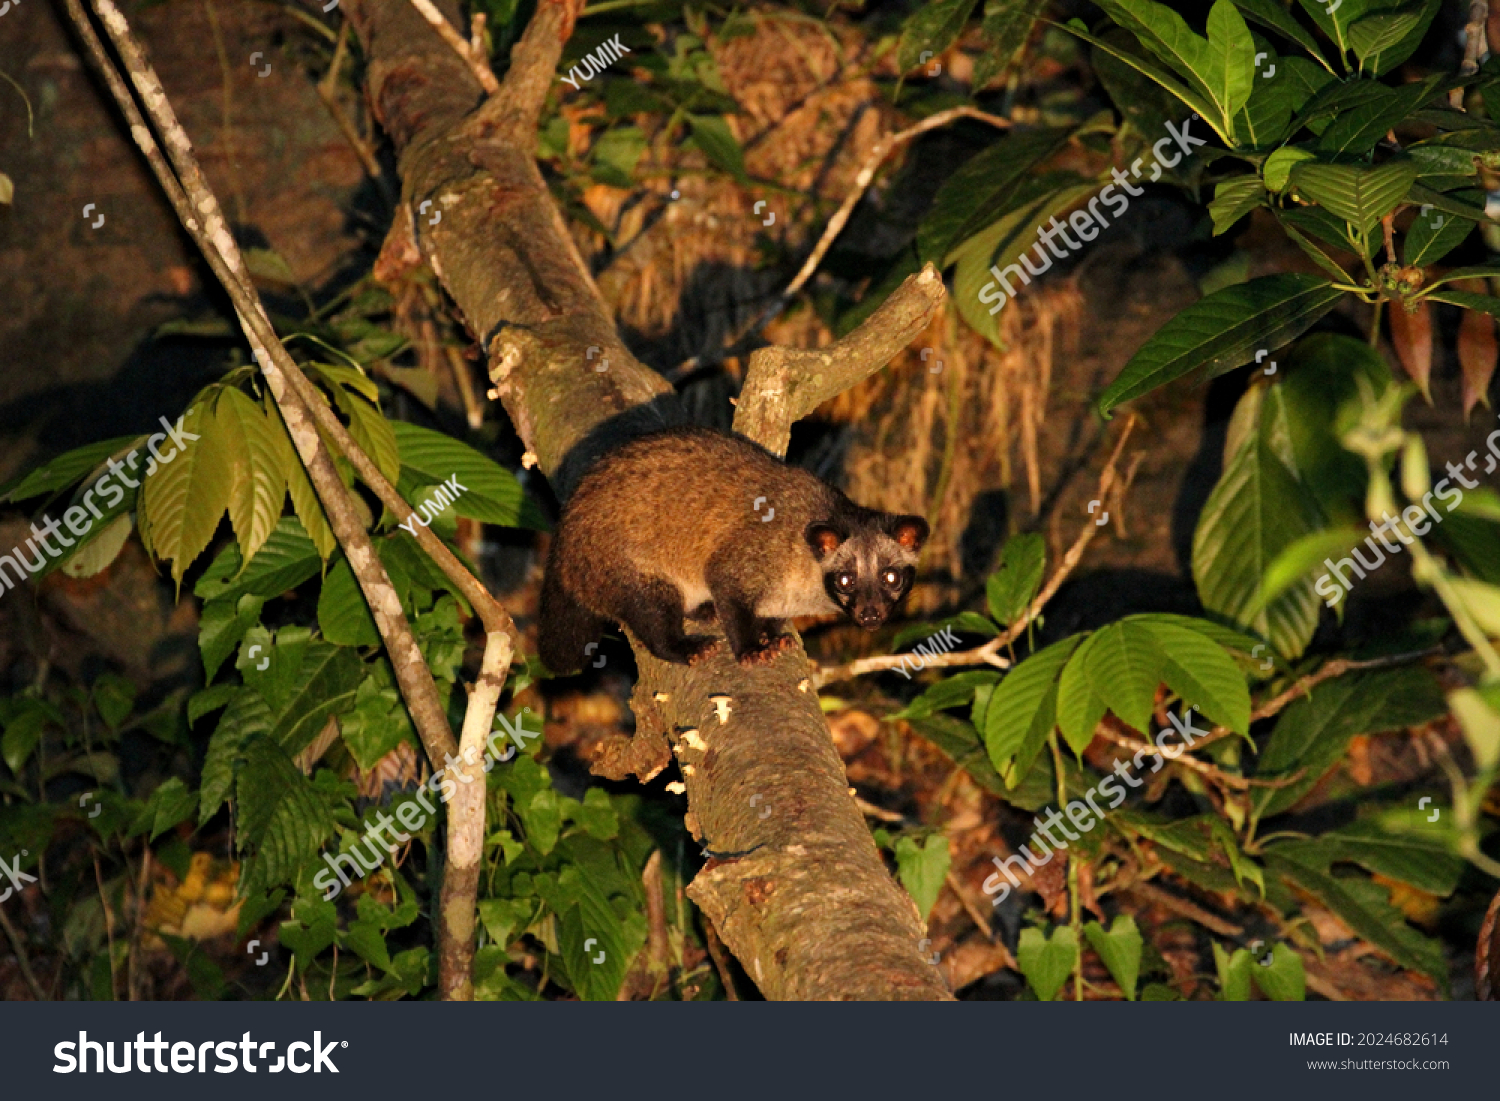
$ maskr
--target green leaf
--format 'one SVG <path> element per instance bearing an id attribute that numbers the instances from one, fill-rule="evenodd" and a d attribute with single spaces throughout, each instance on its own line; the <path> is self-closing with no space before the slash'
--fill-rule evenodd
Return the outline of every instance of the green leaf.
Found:
<path id="1" fill-rule="evenodd" d="M 1265 818 L 1290 808 L 1344 756 L 1350 739 L 1356 735 L 1420 724 L 1445 712 L 1447 704 L 1431 673 L 1419 667 L 1349 674 L 1318 686 L 1311 695 L 1297 699 L 1283 711 L 1257 762 L 1256 775 L 1270 779 L 1304 770 L 1301 777 L 1287 786 L 1262 790 L 1255 795 L 1256 815 Z"/>
<path id="2" fill-rule="evenodd" d="M 280 413 L 267 393 L 262 402 L 271 422 L 279 451 L 278 464 L 287 474 L 287 488 L 297 519 L 322 560 L 326 561 L 339 545 L 300 458 L 293 445 Z"/>
<path id="3" fill-rule="evenodd" d="M 992 671 L 969 671 L 945 677 L 930 687 L 903 709 L 893 714 L 891 719 L 906 719 L 926 716 L 936 712 L 966 705 L 972 700 L 976 688 L 995 684 L 1000 678 L 1000 674 Z"/>
<path id="4" fill-rule="evenodd" d="M 599 840 L 611 840 L 617 836 L 620 828 L 619 817 L 612 804 L 608 795 L 603 789 L 591 787 L 586 791 L 584 799 L 574 813 L 574 819 L 583 830 L 591 836 Z"/>
<path id="5" fill-rule="evenodd" d="M 1300 274 L 1276 274 L 1229 286 L 1189 306 L 1163 325 L 1136 353 L 1098 401 L 1102 415 L 1122 403 L 1149 392 L 1199 368 L 1206 368 L 1211 376 L 1221 375 L 1252 360 L 1258 349 L 1273 349 L 1293 340 L 1341 300 L 1343 294 L 1323 278 Z"/>
<path id="6" fill-rule="evenodd" d="M 234 780 L 238 812 L 236 838 L 243 861 L 240 886 L 244 893 L 262 892 L 274 885 L 289 881 L 303 864 L 314 858 L 325 841 L 334 834 L 334 821 L 329 808 L 308 779 L 296 768 L 287 752 L 267 738 L 252 736 L 242 749 L 243 760 Z"/>
<path id="7" fill-rule="evenodd" d="M 1218 183 L 1215 189 L 1214 198 L 1207 208 L 1214 224 L 1214 236 L 1222 235 L 1244 216 L 1263 204 L 1267 190 L 1253 173 L 1229 178 Z"/>
<path id="8" fill-rule="evenodd" d="M 1198 631 L 1150 615 L 1131 617 L 1130 621 L 1149 632 L 1155 639 L 1163 655 L 1160 676 L 1185 704 L 1195 708 L 1209 720 L 1245 735 L 1249 734 L 1250 698 L 1244 674 L 1222 646 Z"/>
<path id="9" fill-rule="evenodd" d="M 1406 266 L 1420 267 L 1435 264 L 1466 240 L 1475 227 L 1475 222 L 1450 213 L 1427 209 L 1407 228 L 1402 245 L 1403 260 Z M 1449 193 L 1467 200 L 1482 200 L 1484 193 L 1476 188 Z"/>
<path id="10" fill-rule="evenodd" d="M 1305 1001 L 1305 972 L 1301 955 L 1284 943 L 1277 943 L 1266 961 L 1257 960 L 1255 967 L 1248 969 L 1255 983 L 1269 999 L 1276 1001 Z"/>
<path id="11" fill-rule="evenodd" d="M 748 178 L 745 173 L 742 148 L 723 117 L 718 115 L 699 115 L 690 113 L 685 116 L 691 128 L 691 140 L 705 155 L 713 165 L 730 174 L 742 184 L 748 184 Z"/>
<path id="12" fill-rule="evenodd" d="M 1332 70 L 1320 51 L 1316 40 L 1278 0 L 1235 0 L 1236 5 L 1247 18 L 1263 26 L 1276 31 L 1302 47 L 1317 60 L 1320 65 L 1331 74 Z"/>
<path id="13" fill-rule="evenodd" d="M 325 577 L 319 596 L 317 611 L 319 628 L 325 639 L 339 646 L 373 646 L 381 642 L 378 629 L 347 559 L 341 556 Z"/>
<path id="14" fill-rule="evenodd" d="M 1002 270 L 1016 264 L 1021 253 L 1029 249 L 1041 249 L 1046 266 L 1038 265 L 1044 273 L 1053 262 L 1037 239 L 1037 229 L 1057 214 L 1093 192 L 1095 185 L 1088 182 L 1051 191 L 1058 181 L 1076 179 L 1072 173 L 1048 173 L 1023 185 L 1029 191 L 1041 187 L 1045 192 L 1032 203 L 1003 216 L 999 221 L 956 247 L 948 259 L 956 261 L 953 299 L 963 318 L 977 332 L 998 346 L 1000 342 L 995 317 L 1006 301 L 990 270 L 992 266 Z M 1023 279 L 1011 273 L 1013 292 L 1018 293 L 1032 281 L 1028 271 Z"/>
<path id="15" fill-rule="evenodd" d="M 170 562 L 173 579 L 179 583 L 188 566 L 205 550 L 229 504 L 232 478 L 226 451 L 206 402 L 201 402 L 183 415 L 181 433 L 201 436 L 197 441 L 189 440 L 168 463 L 159 466 L 142 481 L 140 507 L 149 517 L 152 546 L 157 557 Z"/>
<path id="16" fill-rule="evenodd" d="M 1448 579 L 1448 584 L 1464 608 L 1490 639 L 1500 637 L 1500 587 L 1480 581 L 1457 577 Z"/>
<path id="17" fill-rule="evenodd" d="M 500 526 L 547 530 L 545 517 L 525 493 L 513 474 L 472 448 L 444 434 L 402 422 L 390 422 L 399 447 L 403 469 L 438 485 L 453 476 L 464 487 L 453 508 L 457 514 Z"/>
<path id="18" fill-rule="evenodd" d="M 194 816 L 198 806 L 198 792 L 188 789 L 181 777 L 173 777 L 154 789 L 140 810 L 128 832 L 132 836 L 145 832 L 149 832 L 148 841 L 154 842 L 158 836 Z"/>
<path id="19" fill-rule="evenodd" d="M 130 680 L 111 674 L 103 674 L 95 681 L 91 694 L 93 704 L 109 730 L 117 730 L 129 715 L 134 705 L 137 692 L 135 684 Z"/>
<path id="20" fill-rule="evenodd" d="M 1330 159 L 1342 156 L 1366 156 L 1392 128 L 1402 123 L 1421 106 L 1435 96 L 1445 77 L 1441 74 L 1426 80 L 1410 83 L 1397 88 L 1381 88 L 1381 94 L 1336 115 L 1321 135 L 1317 148 Z"/>
<path id="21" fill-rule="evenodd" d="M 1426 295 L 1431 300 L 1487 313 L 1500 320 L 1500 298 L 1479 294 L 1448 289 L 1441 289 Z"/>
<path id="22" fill-rule="evenodd" d="M 993 78 L 1006 70 L 1027 42 L 1034 24 L 1045 6 L 1046 0 L 986 0 L 981 32 L 986 48 L 975 60 L 971 80 L 971 87 L 975 93 L 984 88 Z"/>
<path id="23" fill-rule="evenodd" d="M 1304 497 L 1306 491 L 1256 429 L 1235 452 L 1202 510 L 1194 537 L 1192 559 L 1194 579 L 1204 607 L 1269 640 L 1278 652 L 1291 657 L 1302 653 L 1317 626 L 1318 600 L 1310 578 L 1293 585 L 1264 607 L 1259 604 L 1261 581 L 1270 565 L 1288 545 L 1313 529 L 1315 520 Z M 1254 389 L 1243 398 L 1241 404 L 1260 400 Z"/>
<path id="24" fill-rule="evenodd" d="M 205 604 L 200 615 L 199 634 L 200 654 L 204 665 L 206 681 L 212 681 L 223 662 L 237 648 L 247 631 L 258 624 L 265 598 L 247 594 L 211 601 Z"/>
<path id="25" fill-rule="evenodd" d="M 334 391 L 339 407 L 349 417 L 349 430 L 356 443 L 371 459 L 384 477 L 393 484 L 399 476 L 401 460 L 391 422 L 382 415 L 376 406 L 339 388 Z"/>
<path id="26" fill-rule="evenodd" d="M 1402 202 L 1417 176 L 1416 166 L 1410 160 L 1389 162 L 1377 167 L 1357 165 L 1304 162 L 1294 166 L 1290 174 L 1293 187 L 1369 237 L 1381 220 Z"/>
<path id="27" fill-rule="evenodd" d="M 1286 146 L 1276 150 L 1268 156 L 1262 167 L 1263 180 L 1266 188 L 1279 193 L 1285 190 L 1289 184 L 1291 169 L 1300 162 L 1315 159 L 1315 155 L 1309 150 L 1296 146 Z"/>
<path id="28" fill-rule="evenodd" d="M 63 574 L 75 578 L 88 578 L 96 575 L 112 564 L 123 548 L 134 526 L 131 515 L 125 514 L 115 517 L 86 536 L 78 538 L 79 546 L 70 553 L 61 567 Z"/>
<path id="29" fill-rule="evenodd" d="M 562 821 L 562 811 L 556 791 L 549 787 L 535 793 L 528 804 L 520 805 L 516 808 L 525 826 L 527 843 L 543 855 L 550 853 L 558 842 Z"/>
<path id="30" fill-rule="evenodd" d="M 146 437 L 126 436 L 84 446 L 57 456 L 41 467 L 12 481 L 0 496 L 0 503 L 23 501 L 66 488 L 97 468 L 109 458 L 121 456 L 133 448 L 138 448 Z"/>
<path id="31" fill-rule="evenodd" d="M 955 246 L 975 235 L 1025 202 L 1027 193 L 1017 187 L 1038 164 L 1052 156 L 1067 143 L 1070 131 L 1064 128 L 1034 130 L 1005 135 L 969 160 L 943 182 L 933 199 L 932 206 L 922 220 L 917 231 L 918 254 L 922 260 L 946 264 Z"/>
<path id="32" fill-rule="evenodd" d="M 1261 580 L 1260 595 L 1252 606 L 1259 608 L 1274 600 L 1297 583 L 1315 577 L 1315 584 L 1320 590 L 1327 571 L 1320 573 L 1316 570 L 1329 558 L 1338 560 L 1366 538 L 1365 533 L 1353 527 L 1338 527 L 1308 533 L 1287 544 L 1268 565 Z M 1334 599 L 1332 607 L 1340 601 Z"/>
<path id="33" fill-rule="evenodd" d="M 1212 946 L 1220 984 L 1220 1001 L 1250 1001 L 1250 969 L 1252 962 L 1251 952 L 1243 948 L 1235 950 L 1231 956 L 1215 941 Z"/>
<path id="34" fill-rule="evenodd" d="M 1115 919 L 1107 932 L 1100 923 L 1091 921 L 1084 926 L 1084 933 L 1091 946 L 1103 961 L 1127 1000 L 1135 1000 L 1135 990 L 1139 974 L 1142 951 L 1144 941 L 1131 915 L 1120 914 Z"/>
<path id="35" fill-rule="evenodd" d="M 1228 142 L 1229 136 L 1228 130 L 1216 116 L 1216 109 L 1199 82 L 1194 81 L 1192 87 L 1184 86 L 1169 74 L 1142 58 L 1110 42 L 1087 34 L 1079 21 L 1075 20 L 1061 27 L 1065 31 L 1092 45 L 1152 81 L 1202 117 Z M 1151 44 L 1144 35 L 1136 35 L 1150 49 Z M 1180 17 L 1163 9 L 1180 23 Z M 1151 4 L 1155 8 L 1162 8 L 1160 4 Z M 1134 31 L 1133 26 L 1122 23 Z"/>
<path id="36" fill-rule="evenodd" d="M 1310 854 L 1279 844 L 1267 848 L 1267 864 L 1284 878 L 1313 895 L 1344 922 L 1355 934 L 1373 945 L 1403 967 L 1424 972 L 1447 987 L 1447 967 L 1441 946 L 1408 926 L 1399 910 L 1390 905 L 1385 891 L 1378 885 L 1359 877 L 1334 877 L 1316 863 L 1302 863 L 1296 857 Z"/>
<path id="37" fill-rule="evenodd" d="M 300 523 L 293 517 L 283 517 L 261 548 L 254 561 L 246 567 L 235 543 L 229 543 L 195 584 L 194 594 L 206 602 L 226 600 L 248 594 L 268 599 L 292 590 L 319 572 L 320 562 L 317 550 Z"/>
<path id="38" fill-rule="evenodd" d="M 575 869 L 567 869 L 561 874 L 566 878 L 571 871 L 578 881 L 579 902 L 562 913 L 558 922 L 559 947 L 567 974 L 580 998 L 587 1000 L 611 1001 L 615 999 L 632 958 L 644 942 L 644 922 L 636 915 L 639 927 L 634 933 L 624 924 L 607 896 L 593 884 L 589 877 L 578 876 Z"/>
<path id="39" fill-rule="evenodd" d="M 894 849 L 900 882 L 916 902 L 922 921 L 926 922 L 943 884 L 950 865 L 949 845 L 946 834 L 939 832 L 929 835 L 922 843 L 909 836 L 898 837 Z"/>
<path id="40" fill-rule="evenodd" d="M 1160 683 L 1164 656 L 1153 633 L 1130 617 L 1102 627 L 1090 638 L 1088 648 L 1078 656 L 1094 696 L 1101 701 L 1126 725 L 1149 736 L 1156 689 Z M 1081 754 L 1082 748 L 1078 741 L 1070 737 L 1068 742 Z M 1091 727 L 1088 732 L 1089 741 L 1094 733 Z"/>
<path id="41" fill-rule="evenodd" d="M 404 740 L 415 741 L 415 731 L 387 664 L 376 664 L 371 674 L 361 681 L 356 690 L 354 708 L 338 716 L 342 740 L 359 767 L 367 772 Z"/>
<path id="42" fill-rule="evenodd" d="M 946 50 L 956 41 L 978 0 L 936 0 L 919 6 L 903 27 L 898 50 L 897 66 L 903 74 L 918 66 L 923 51 L 929 51 L 935 56 Z"/>
<path id="43" fill-rule="evenodd" d="M 275 436 L 281 427 L 268 420 L 263 409 L 235 387 L 226 386 L 219 391 L 214 410 L 214 426 L 217 444 L 224 449 L 230 477 L 228 512 L 245 562 L 250 561 L 277 526 L 286 496 L 287 472 L 282 465 L 285 455 Z"/>
<path id="44" fill-rule="evenodd" d="M 1425 0 L 1420 7 L 1374 13 L 1352 22 L 1348 31 L 1349 43 L 1360 61 L 1362 70 L 1378 75 L 1389 72 L 1404 61 L 1417 49 L 1440 6 L 1441 0 Z"/>
<path id="45" fill-rule="evenodd" d="M 1057 723 L 1067 743 L 1080 757 L 1094 737 L 1097 727 L 1108 707 L 1107 702 L 1096 694 L 1089 672 L 1088 652 L 1096 636 L 1089 636 L 1065 666 L 1059 679 L 1056 699 Z"/>
<path id="46" fill-rule="evenodd" d="M 1046 561 L 1046 545 L 1043 537 L 1033 532 L 1012 537 L 1002 549 L 999 563 L 986 582 L 987 603 L 991 614 L 998 623 L 1008 625 L 1019 619 L 1039 591 L 1044 576 Z"/>
<path id="47" fill-rule="evenodd" d="M 1448 694 L 1449 707 L 1461 728 L 1480 769 L 1485 772 L 1500 762 L 1500 704 L 1493 687 L 1484 692 L 1468 688 L 1456 689 Z"/>
<path id="48" fill-rule="evenodd" d="M 1054 998 L 1078 962 L 1079 948 L 1074 930 L 1068 926 L 1058 926 L 1049 939 L 1041 930 L 1034 927 L 1023 929 L 1020 934 L 1016 958 L 1022 972 L 1040 1000 L 1049 1001 Z"/>
<path id="49" fill-rule="evenodd" d="M 1442 836 L 1391 831 L 1378 819 L 1365 817 L 1322 834 L 1313 841 L 1287 843 L 1294 846 L 1301 862 L 1327 868 L 1338 862 L 1355 863 L 1373 873 L 1408 884 L 1426 893 L 1445 898 L 1455 890 L 1465 866 L 1464 859 L 1449 852 Z"/>
<path id="50" fill-rule="evenodd" d="M 1031 655 L 1008 672 L 991 694 L 985 717 L 984 742 L 994 768 L 1006 778 L 1012 788 L 1029 769 L 1032 761 L 1055 725 L 1059 675 L 1081 641 L 1083 636 L 1072 636 Z M 1014 759 L 1015 768 L 1008 773 Z"/>

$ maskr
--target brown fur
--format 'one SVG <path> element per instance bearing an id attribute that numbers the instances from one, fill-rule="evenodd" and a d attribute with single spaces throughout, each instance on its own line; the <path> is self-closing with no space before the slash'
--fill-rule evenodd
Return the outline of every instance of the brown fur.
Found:
<path id="1" fill-rule="evenodd" d="M 747 440 L 702 427 L 685 427 L 640 436 L 602 458 L 585 475 L 565 509 L 550 554 L 542 595 L 540 646 L 543 662 L 556 673 L 580 667 L 587 646 L 610 620 L 625 623 L 657 657 L 691 663 L 714 643 L 708 636 L 683 634 L 683 616 L 705 617 L 710 603 L 738 659 L 767 660 L 783 648 L 782 618 L 845 611 L 873 630 L 908 587 L 926 525 L 919 519 L 865 510 L 808 472 L 788 466 Z M 904 585 L 874 595 L 865 590 L 872 568 L 884 577 L 891 568 L 900 571 Z M 838 591 L 832 577 L 861 575 L 858 591 Z"/>

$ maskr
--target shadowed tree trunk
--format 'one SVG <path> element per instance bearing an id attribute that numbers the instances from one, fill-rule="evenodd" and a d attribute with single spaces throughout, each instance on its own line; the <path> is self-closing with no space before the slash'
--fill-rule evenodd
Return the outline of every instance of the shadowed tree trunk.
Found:
<path id="1" fill-rule="evenodd" d="M 580 4 L 543 0 L 515 51 L 499 92 L 486 98 L 470 68 L 406 0 L 344 0 L 368 59 L 368 97 L 398 156 L 404 203 L 376 270 L 386 276 L 426 259 L 488 354 L 494 387 L 528 450 L 563 496 L 590 460 L 622 435 L 681 419 L 670 385 L 621 345 L 611 317 L 534 161 L 537 121 Z M 918 949 L 924 930 L 914 904 L 887 872 L 854 800 L 810 682 L 810 669 L 800 645 L 766 666 L 744 670 L 724 646 L 695 668 L 660 663 L 637 645 L 636 735 L 607 742 L 593 769 L 610 778 L 652 778 L 677 755 L 689 798 L 688 828 L 710 851 L 710 861 L 688 889 L 768 999 L 948 998 L 941 976 Z M 772 347 L 753 356 L 735 427 L 775 451 L 784 452 L 790 423 L 878 369 L 928 324 L 944 293 L 940 278 L 930 268 L 912 277 L 853 334 L 817 352 Z M 592 345 L 604 350 L 610 369 L 598 373 L 586 353 Z"/>

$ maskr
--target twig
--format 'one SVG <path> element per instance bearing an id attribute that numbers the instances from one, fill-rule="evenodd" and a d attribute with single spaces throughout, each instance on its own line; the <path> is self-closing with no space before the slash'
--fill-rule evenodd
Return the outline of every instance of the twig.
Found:
<path id="1" fill-rule="evenodd" d="M 1162 889 L 1144 880 L 1140 880 L 1124 889 L 1138 894 L 1150 901 L 1155 902 L 1223 936 L 1236 938 L 1243 935 L 1243 929 L 1212 914 L 1189 901 Z"/>
<path id="2" fill-rule="evenodd" d="M 3 929 L 11 945 L 16 957 L 18 967 L 27 986 L 31 991 L 35 1000 L 40 1002 L 48 1000 L 33 972 L 25 946 L 19 932 L 14 926 L 4 908 L 0 905 L 0 929 Z"/>
<path id="3" fill-rule="evenodd" d="M 1474 0 L 1470 4 L 1467 23 L 1465 27 L 1465 56 L 1460 68 L 1460 77 L 1466 78 L 1477 72 L 1481 58 L 1489 53 L 1486 30 L 1488 19 L 1488 3 L 1484 0 Z M 1459 110 L 1464 110 L 1464 88 L 1456 88 L 1449 91 L 1450 106 Z"/>
<path id="4" fill-rule="evenodd" d="M 95 852 L 92 859 L 99 896 L 105 920 L 111 984 L 111 1000 L 117 1000 L 116 981 L 116 967 L 114 947 L 114 915 L 104 887 L 97 852 Z"/>
<path id="5" fill-rule="evenodd" d="M 853 188 L 828 223 L 821 237 L 792 281 L 732 346 L 721 351 L 713 358 L 693 357 L 674 369 L 673 376 L 745 354 L 767 325 L 778 316 L 814 273 L 851 216 L 855 207 L 870 185 L 878 168 L 896 147 L 922 134 L 942 126 L 959 117 L 973 118 L 1001 128 L 1009 128 L 1010 120 L 967 106 L 960 106 L 936 113 L 913 126 L 881 139 L 872 149 L 856 177 Z"/>
<path id="6" fill-rule="evenodd" d="M 993 940 L 993 931 L 985 915 L 971 900 L 956 875 L 950 869 L 945 875 L 945 882 L 959 900 L 968 915 L 985 935 L 986 939 Z"/>
<path id="7" fill-rule="evenodd" d="M 478 50 L 471 47 L 454 28 L 430 0 L 409 0 L 412 5 L 464 62 L 469 67 L 487 95 L 493 95 L 500 90 L 500 86 L 487 61 Z"/>
<path id="8" fill-rule="evenodd" d="M 702 917 L 706 945 L 717 970 L 726 994 L 727 1001 L 740 1001 L 725 955 L 724 948 L 712 921 L 707 914 L 703 912 Z"/>
<path id="9" fill-rule="evenodd" d="M 1251 722 L 1274 716 L 1291 702 L 1325 681 L 1353 671 L 1382 668 L 1406 664 L 1443 653 L 1441 645 L 1422 650 L 1365 660 L 1337 659 L 1327 663 L 1315 673 L 1299 679 L 1297 683 L 1251 713 Z"/>
<path id="10" fill-rule="evenodd" d="M 360 135 L 338 101 L 336 91 L 346 52 L 350 24 L 346 20 L 340 24 L 333 57 L 327 72 L 316 85 L 316 91 L 338 128 L 354 151 L 366 173 L 380 188 L 393 206 L 395 198 L 390 182 L 383 175 L 372 148 Z"/>
<path id="11" fill-rule="evenodd" d="M 927 668 L 987 664 L 1003 669 L 1011 667 L 1009 660 L 998 655 L 999 651 L 1020 636 L 1077 566 L 1084 552 L 1099 528 L 1095 522 L 1086 524 L 1049 579 L 1019 618 L 997 637 L 974 649 L 925 658 Z M 900 668 L 907 659 L 903 654 L 860 659 L 843 665 L 815 670 L 812 678 L 814 688 L 868 673 Z M 1103 501 L 1115 483 L 1117 464 L 1125 444 L 1137 422 L 1137 416 L 1132 413 L 1099 477 L 1097 497 Z M 1128 483 L 1122 483 L 1121 492 L 1128 488 Z"/>

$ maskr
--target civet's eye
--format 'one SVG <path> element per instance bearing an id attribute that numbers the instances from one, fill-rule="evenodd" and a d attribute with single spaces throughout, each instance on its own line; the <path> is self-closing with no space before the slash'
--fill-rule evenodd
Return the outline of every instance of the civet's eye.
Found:
<path id="1" fill-rule="evenodd" d="M 855 574 L 846 572 L 838 574 L 835 580 L 836 587 L 842 592 L 848 592 L 853 589 L 855 582 Z"/>
<path id="2" fill-rule="evenodd" d="M 901 580 L 899 574 L 894 570 L 887 570 L 882 575 L 882 581 L 888 586 L 894 588 L 898 586 Z"/>

